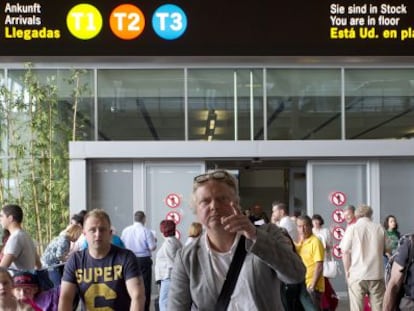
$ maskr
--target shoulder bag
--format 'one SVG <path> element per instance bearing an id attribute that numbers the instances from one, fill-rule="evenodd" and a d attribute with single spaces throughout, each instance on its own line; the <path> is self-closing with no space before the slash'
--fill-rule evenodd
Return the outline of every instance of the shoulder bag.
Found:
<path id="1" fill-rule="evenodd" d="M 217 301 L 214 310 L 219 311 L 226 311 L 236 284 L 242 266 L 246 255 L 245 244 L 245 238 L 242 234 L 239 241 L 234 255 L 228 271 L 226 277 L 226 279 L 224 283 Z"/>

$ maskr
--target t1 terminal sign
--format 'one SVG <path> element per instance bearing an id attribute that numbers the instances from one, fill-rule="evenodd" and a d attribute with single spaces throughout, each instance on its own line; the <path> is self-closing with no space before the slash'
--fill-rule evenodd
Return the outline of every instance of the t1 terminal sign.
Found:
<path id="1" fill-rule="evenodd" d="M 7 0 L 0 5 L 0 21 L 4 24 L 0 28 L 0 56 L 285 56 L 289 55 L 346 56 L 371 56 L 375 55 L 396 56 L 414 56 L 414 7 L 410 1 L 402 0 L 397 3 L 393 0 L 376 1 L 368 0 L 311 1 L 307 0 L 276 1 L 272 0 L 252 1 L 194 0 L 148 1 L 136 2 L 117 0 L 69 0 L 61 1 L 39 0 Z"/>

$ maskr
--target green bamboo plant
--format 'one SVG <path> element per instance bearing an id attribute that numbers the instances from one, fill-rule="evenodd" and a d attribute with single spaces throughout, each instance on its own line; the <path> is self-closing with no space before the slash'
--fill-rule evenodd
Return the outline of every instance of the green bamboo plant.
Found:
<path id="1" fill-rule="evenodd" d="M 69 199 L 68 145 L 70 140 L 76 140 L 78 106 L 83 93 L 87 91 L 87 86 L 81 84 L 81 76 L 87 71 L 81 70 L 73 70 L 71 76 L 66 83 L 73 88 L 70 103 L 72 110 L 70 114 L 66 113 L 59 101 L 56 76 L 51 76 L 40 80 L 31 64 L 27 64 L 20 82 L 22 87 L 17 91 L 12 90 L 4 83 L 0 88 L 0 133 L 2 140 L 0 152 L 2 160 L 0 164 L 0 196 L 2 204 L 10 202 L 19 204 L 25 210 L 24 226 L 38 243 L 40 253 L 51 239 L 59 233 L 69 223 Z"/>
<path id="2" fill-rule="evenodd" d="M 88 92 L 89 88 L 87 84 L 82 84 L 81 77 L 87 73 L 87 71 L 83 69 L 73 70 L 68 82 L 72 87 L 72 92 L 71 96 L 73 100 L 73 111 L 72 134 L 72 141 L 77 141 L 77 128 L 81 127 L 77 121 L 78 109 L 79 103 L 82 97 L 82 95 Z"/>

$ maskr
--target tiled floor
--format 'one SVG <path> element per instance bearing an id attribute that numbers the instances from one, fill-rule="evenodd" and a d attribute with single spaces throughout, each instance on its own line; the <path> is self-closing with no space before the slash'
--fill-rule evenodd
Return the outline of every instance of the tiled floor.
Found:
<path id="1" fill-rule="evenodd" d="M 338 309 L 337 307 L 336 311 L 350 311 L 349 307 L 349 303 L 347 299 L 348 298 L 342 298 L 339 300 Z M 154 304 L 155 303 L 152 303 L 150 309 L 150 311 L 155 311 Z"/>
<path id="2" fill-rule="evenodd" d="M 350 310 L 349 305 L 349 301 L 346 299 L 343 298 L 339 300 L 339 302 L 338 307 L 336 311 L 348 311 Z"/>

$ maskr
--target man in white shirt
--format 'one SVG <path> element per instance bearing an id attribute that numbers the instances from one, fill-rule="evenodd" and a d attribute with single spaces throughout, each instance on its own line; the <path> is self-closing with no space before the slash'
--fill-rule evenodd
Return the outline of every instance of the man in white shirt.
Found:
<path id="1" fill-rule="evenodd" d="M 278 226 L 285 229 L 288 233 L 291 238 L 294 242 L 297 242 L 297 237 L 298 235 L 296 223 L 289 217 L 287 206 L 286 204 L 278 201 L 276 201 L 272 203 L 272 214 L 271 221 Z"/>
<path id="2" fill-rule="evenodd" d="M 340 244 L 340 247 L 343 253 L 342 257 L 348 289 L 350 302 L 350 310 L 363 310 L 363 299 L 366 294 L 370 296 L 371 308 L 374 311 L 382 311 L 383 298 L 385 290 L 383 256 L 385 248 L 385 231 L 381 224 L 377 224 L 372 221 L 372 208 L 367 205 L 361 205 L 356 210 L 355 215 L 357 219 L 356 223 L 348 227 Z"/>
<path id="3" fill-rule="evenodd" d="M 228 310 L 271 311 L 284 309 L 281 300 L 281 281 L 288 284 L 302 282 L 305 274 L 305 268 L 300 258 L 295 252 L 288 238 L 281 228 L 270 224 L 255 226 L 247 216 L 241 213 L 239 202 L 238 180 L 229 172 L 222 170 L 215 170 L 195 177 L 193 183 L 193 190 L 190 202 L 199 222 L 203 225 L 204 230 L 201 236 L 188 246 L 181 249 L 176 255 L 168 295 L 168 311 L 199 310 L 207 311 Z M 228 279 L 228 274 L 236 253 L 240 250 L 246 252 L 245 257 L 242 261 L 239 275 L 234 275 Z M 224 280 L 235 281 L 234 287 L 223 285 L 230 284 Z"/>
<path id="4" fill-rule="evenodd" d="M 122 232 L 121 238 L 126 248 L 132 250 L 137 258 L 144 281 L 146 301 L 145 302 L 145 311 L 149 311 L 149 308 L 151 300 L 152 272 L 152 260 L 151 255 L 157 246 L 155 237 L 151 231 L 151 230 L 145 227 L 146 217 L 144 211 L 136 211 L 134 215 L 134 224 L 125 228 Z"/>

